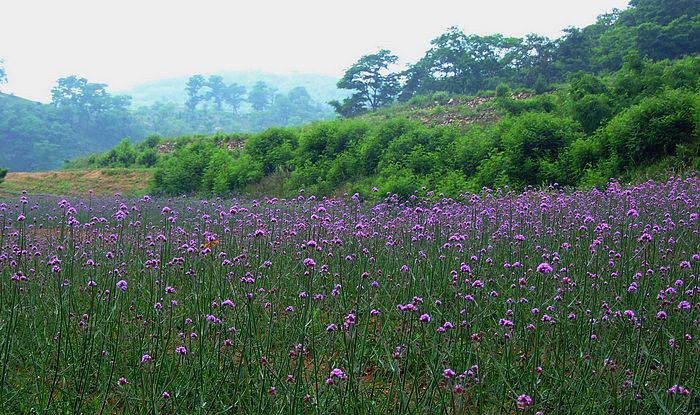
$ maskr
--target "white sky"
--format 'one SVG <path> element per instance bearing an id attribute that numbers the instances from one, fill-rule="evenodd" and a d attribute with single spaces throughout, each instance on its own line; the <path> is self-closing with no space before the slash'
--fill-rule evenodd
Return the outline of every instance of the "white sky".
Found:
<path id="1" fill-rule="evenodd" d="M 230 70 L 262 70 L 278 73 L 299 72 L 339 76 L 361 56 L 385 47 L 398 55 L 403 63 L 416 62 L 428 48 L 430 40 L 442 33 L 450 26 L 457 25 L 466 33 L 520 36 L 533 32 L 557 38 L 566 26 L 582 27 L 595 21 L 596 15 L 627 6 L 628 0 L 438 0 L 420 2 L 413 0 L 260 0 L 252 1 L 194 0 L 190 1 L 168 0 L 9 0 L 0 5 L 0 59 L 4 59 L 9 81 L 0 90 L 35 100 L 48 101 L 51 89 L 59 77 L 75 74 L 94 82 L 108 83 L 111 91 L 125 90 L 140 82 L 170 77 Z"/>

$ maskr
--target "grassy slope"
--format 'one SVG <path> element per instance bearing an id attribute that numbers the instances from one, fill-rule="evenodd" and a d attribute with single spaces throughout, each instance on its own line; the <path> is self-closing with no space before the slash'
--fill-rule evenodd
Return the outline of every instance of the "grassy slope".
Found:
<path id="1" fill-rule="evenodd" d="M 10 172 L 0 186 L 0 195 L 17 194 L 25 190 L 31 194 L 82 195 L 88 194 L 91 189 L 96 195 L 112 195 L 116 193 L 132 196 L 137 196 L 145 194 L 152 175 L 152 171 L 140 169 L 112 169 L 88 170 L 71 170 L 40 172 Z"/>

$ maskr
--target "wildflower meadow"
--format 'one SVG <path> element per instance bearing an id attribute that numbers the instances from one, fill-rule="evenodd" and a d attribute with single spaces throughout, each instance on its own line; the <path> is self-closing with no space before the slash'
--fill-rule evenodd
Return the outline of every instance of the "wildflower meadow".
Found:
<path id="1" fill-rule="evenodd" d="M 700 306 L 700 178 L 687 177 L 626 187 L 612 181 L 605 189 L 569 193 L 556 188 L 518 192 L 499 189 L 447 199 L 429 192 L 403 200 L 389 195 L 378 203 L 349 195 L 343 198 L 317 198 L 301 191 L 295 199 L 227 199 L 92 197 L 65 199 L 24 195 L 0 201 L 0 406 L 2 413 L 209 414 L 233 413 L 386 414 L 644 414 L 686 414 L 699 412 Z"/>

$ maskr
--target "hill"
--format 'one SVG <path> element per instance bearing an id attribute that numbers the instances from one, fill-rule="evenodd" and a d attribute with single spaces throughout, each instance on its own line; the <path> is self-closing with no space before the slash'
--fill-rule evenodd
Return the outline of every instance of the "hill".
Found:
<path id="1" fill-rule="evenodd" d="M 104 84 L 92 83 L 83 78 L 72 76 L 59 79 L 54 90 L 53 102 L 48 105 L 0 93 L 0 166 L 14 171 L 36 171 L 60 168 L 65 161 L 111 148 L 124 138 L 137 142 L 151 135 L 172 136 L 198 134 L 211 134 L 222 131 L 256 132 L 275 126 L 293 126 L 335 116 L 330 106 L 315 98 L 302 86 L 293 87 L 289 90 L 268 89 L 264 105 L 254 110 L 248 107 L 238 111 L 206 102 L 195 108 L 185 109 L 183 103 L 169 104 L 158 101 L 147 107 L 134 109 L 129 96 L 111 94 Z M 295 75 L 290 78 L 262 74 L 268 79 L 273 79 L 280 88 L 287 88 L 298 82 L 303 82 L 321 95 L 321 99 L 342 96 L 333 85 L 334 94 L 328 86 L 330 79 L 323 77 L 316 78 L 312 75 Z M 156 92 L 163 92 L 158 86 L 180 88 L 179 96 L 185 96 L 185 86 L 177 81 L 154 82 Z M 155 99 L 152 88 L 145 86 L 136 91 L 141 98 L 147 95 Z M 252 77 L 257 73 L 246 73 L 245 76 Z M 245 97 L 241 97 L 242 105 L 245 108 Z"/>
<path id="2" fill-rule="evenodd" d="M 152 192 L 171 194 L 194 193 L 246 193 L 292 196 L 302 187 L 313 194 L 362 193 L 370 196 L 372 187 L 378 191 L 377 196 L 390 192 L 406 197 L 421 187 L 454 196 L 486 187 L 509 186 L 515 188 L 553 184 L 576 187 L 603 185 L 612 178 L 628 181 L 665 173 L 700 169 L 700 57 L 687 57 L 672 61 L 632 61 L 617 72 L 602 76 L 579 73 L 547 92 L 511 91 L 504 84 L 495 92 L 480 96 L 455 95 L 441 92 L 420 96 L 351 118 L 317 122 L 293 128 L 275 128 L 254 134 L 225 134 L 149 140 L 134 147 L 124 142 L 109 152 L 75 161 L 73 167 L 92 168 L 141 166 L 155 168 Z"/>
<path id="3" fill-rule="evenodd" d="M 403 71 L 391 72 L 398 58 L 386 49 L 360 58 L 336 84 L 351 94 L 330 104 L 344 119 L 312 122 L 329 114 L 301 87 L 280 94 L 261 82 L 253 86 L 244 100 L 245 87 L 218 76 L 193 76 L 187 80 L 185 110 L 172 103 L 140 107 L 133 115 L 144 132 L 183 138 L 177 140 L 154 137 L 135 145 L 124 139 L 110 151 L 73 161 L 68 166 L 83 168 L 128 167 L 154 168 L 153 191 L 172 194 L 251 192 L 290 195 L 302 188 L 322 194 L 365 191 L 370 188 L 407 196 L 421 186 L 452 195 L 494 186 L 526 187 L 553 184 L 578 187 L 605 184 L 609 178 L 630 179 L 666 171 L 699 169 L 699 134 L 700 43 L 692 41 L 700 35 L 700 4 L 695 0 L 634 0 L 628 9 L 612 11 L 585 28 L 568 28 L 559 40 L 530 34 L 522 38 L 466 34 L 456 26 L 434 39 L 423 57 Z M 114 97 L 114 111 L 123 111 L 127 102 Z M 243 101 L 247 101 L 256 111 L 244 112 Z M 84 129 L 89 130 L 91 117 L 87 117 Z M 78 120 L 85 111 L 71 114 Z"/>
<path id="4" fill-rule="evenodd" d="M 64 161 L 93 152 L 106 150 L 115 145 L 122 137 L 133 136 L 133 125 L 119 121 L 124 119 L 125 112 L 119 109 L 101 114 L 94 114 L 88 119 L 78 121 L 64 110 L 52 105 L 39 103 L 14 96 L 0 93 L 0 165 L 13 171 L 30 171 L 54 169 L 61 167 Z"/>

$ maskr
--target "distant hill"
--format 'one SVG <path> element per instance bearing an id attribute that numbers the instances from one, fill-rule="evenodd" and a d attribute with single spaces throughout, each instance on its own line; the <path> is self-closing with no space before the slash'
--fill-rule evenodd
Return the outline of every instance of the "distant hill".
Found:
<path id="1" fill-rule="evenodd" d="M 195 111 L 183 108 L 186 98 L 185 85 L 188 78 L 160 80 L 140 85 L 129 91 L 109 92 L 102 96 L 94 95 L 94 86 L 85 79 L 73 76 L 59 80 L 66 91 L 82 90 L 85 94 L 78 101 L 68 92 L 59 105 L 43 104 L 0 92 L 0 166 L 15 171 L 27 172 L 60 168 L 64 161 L 109 149 L 125 137 L 137 142 L 150 135 L 172 136 L 206 134 L 221 132 L 255 132 L 277 126 L 289 127 L 335 117 L 335 112 L 326 102 L 333 99 L 342 99 L 348 95 L 336 88 L 336 80 L 330 77 L 306 74 L 278 75 L 260 72 L 222 73 L 227 84 L 235 82 L 249 89 L 257 82 L 263 81 L 274 89 L 275 94 L 266 107 L 254 111 L 245 100 L 236 112 L 227 107 L 219 108 L 210 103 L 202 103 Z M 120 95 L 132 95 L 131 103 Z M 299 95 L 300 86 L 306 93 Z"/>
<path id="2" fill-rule="evenodd" d="M 281 93 L 286 93 L 294 87 L 304 87 L 315 102 L 326 104 L 328 101 L 343 99 L 349 95 L 348 91 L 338 89 L 336 85 L 338 80 L 332 77 L 312 74 L 291 73 L 283 75 L 257 71 L 239 71 L 235 72 L 217 72 L 216 74 L 222 76 L 226 83 L 237 83 L 249 89 L 257 82 L 262 81 L 276 89 Z M 132 97 L 132 108 L 138 108 L 144 106 L 150 106 L 158 102 L 169 104 L 183 105 L 187 98 L 185 87 L 188 77 L 179 77 L 153 81 L 139 84 L 130 90 L 116 91 L 120 94 L 125 94 Z M 206 76 L 211 74 L 202 74 Z"/>

